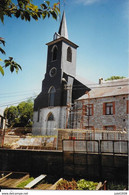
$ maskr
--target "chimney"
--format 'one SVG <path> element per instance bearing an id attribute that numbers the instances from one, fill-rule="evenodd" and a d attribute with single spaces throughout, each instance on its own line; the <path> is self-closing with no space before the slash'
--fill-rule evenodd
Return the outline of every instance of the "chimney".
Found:
<path id="1" fill-rule="evenodd" d="M 99 78 L 99 84 L 102 84 L 103 82 L 103 78 Z"/>

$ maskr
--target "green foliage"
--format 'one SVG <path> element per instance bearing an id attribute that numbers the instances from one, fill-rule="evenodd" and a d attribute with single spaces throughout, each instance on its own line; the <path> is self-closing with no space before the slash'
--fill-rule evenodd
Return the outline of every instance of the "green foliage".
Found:
<path id="1" fill-rule="evenodd" d="M 18 111 L 17 107 L 13 106 L 10 107 L 5 109 L 4 114 L 4 115 L 8 120 L 8 124 L 9 122 L 10 126 L 13 126 L 15 122 L 15 118 L 19 117 L 18 116 Z"/>
<path id="2" fill-rule="evenodd" d="M 122 76 L 111 76 L 111 77 L 106 79 L 105 81 L 112 80 L 122 79 L 126 77 Z"/>
<path id="3" fill-rule="evenodd" d="M 0 64 L 0 72 L 4 77 L 4 68 L 10 67 L 10 71 L 13 72 L 15 71 L 13 70 L 15 70 L 17 74 L 20 68 L 22 70 L 21 66 L 17 63 L 14 61 L 12 57 L 9 57 L 9 59 L 4 60 L 4 64 L 2 67 Z M 5 46 L 5 42 L 3 38 L 1 36 L 0 38 L 0 44 L 4 44 L 2 45 Z M 3 54 L 5 54 L 5 52 L 0 46 L 0 52 Z M 1 62 L 3 60 L 1 59 L 0 59 Z"/>
<path id="4" fill-rule="evenodd" d="M 17 106 L 12 106 L 8 108 L 6 108 L 4 112 L 4 116 L 8 119 L 9 126 L 18 127 L 30 127 L 32 126 L 33 110 L 33 103 L 30 99 L 29 101 L 23 102 L 22 102 Z"/>
<path id="5" fill-rule="evenodd" d="M 56 188 L 58 190 L 77 190 L 77 182 L 75 180 L 69 181 L 68 181 L 64 179 L 62 180 L 58 183 L 58 184 Z"/>
<path id="6" fill-rule="evenodd" d="M 78 190 L 95 190 L 98 184 L 97 182 L 89 181 L 84 180 L 86 179 L 82 179 L 78 181 L 77 184 Z"/>
<path id="7" fill-rule="evenodd" d="M 3 38 L 1 36 L 0 38 L 0 45 L 1 43 L 4 47 L 5 46 L 5 42 Z M 5 54 L 5 52 L 0 46 L 0 52 L 3 54 Z"/>
<path id="8" fill-rule="evenodd" d="M 32 177 L 31 177 L 29 178 L 16 186 L 18 188 L 23 188 L 32 181 L 35 179 Z"/>
<path id="9" fill-rule="evenodd" d="M 5 65 L 2 67 L 6 67 L 5 68 L 9 66 L 10 67 L 10 71 L 13 72 L 15 70 L 17 74 L 20 68 L 22 70 L 21 66 L 15 62 L 14 62 L 12 57 L 8 57 L 10 58 L 8 60 L 4 60 Z"/>
<path id="10" fill-rule="evenodd" d="M 5 46 L 5 42 L 3 38 L 1 36 L 0 38 L 0 45 L 3 44 L 1 45 Z M 2 66 L 0 64 L 0 72 L 3 76 L 4 74 L 4 70 Z M 3 54 L 5 54 L 5 52 L 0 46 L 0 52 Z M 1 59 L 0 59 L 1 62 L 3 60 Z"/>
<path id="11" fill-rule="evenodd" d="M 12 16 L 27 21 L 31 21 L 29 20 L 33 19 L 37 21 L 40 18 L 45 19 L 47 16 L 48 18 L 51 16 L 55 19 L 57 19 L 57 17 L 60 12 L 59 8 L 59 4 L 58 2 L 53 4 L 54 5 L 50 6 L 50 1 L 43 1 L 43 2 L 40 6 L 33 4 L 33 0 L 16 0 L 14 4 L 14 1 L 12 0 L 3 0 L 1 1 L 0 2 L 0 20 L 3 24 L 4 22 L 4 18 L 5 16 L 12 17 Z M 6 60 L 4 60 L 4 64 L 2 67 L 0 64 L 0 72 L 4 77 L 4 68 L 10 67 L 10 71 L 12 72 L 16 71 L 17 74 L 20 68 L 20 70 L 22 70 L 21 66 L 18 63 L 14 62 L 12 57 L 8 57 L 10 58 Z M 5 42 L 3 38 L 0 37 L 0 44 L 4 44 L 2 45 L 5 46 Z M 0 46 L 0 53 L 5 54 L 6 54 L 4 50 Z M 2 61 L 1 58 L 0 61 Z"/>
<path id="12" fill-rule="evenodd" d="M 62 180 L 58 183 L 58 184 L 56 188 L 58 190 L 96 190 L 96 188 L 98 184 L 97 182 L 89 181 L 84 180 L 86 179 L 82 179 L 76 182 L 73 178 L 72 181 L 68 181 L 64 179 Z"/>
<path id="13" fill-rule="evenodd" d="M 0 66 L 0 72 L 4 77 L 4 70 L 2 66 Z"/>
<path id="14" fill-rule="evenodd" d="M 32 122 L 33 112 L 33 103 L 31 102 L 22 102 L 17 106 L 19 113 L 19 117 L 20 115 L 19 119 L 20 117 L 19 122 L 20 126 L 32 126 Z"/>
<path id="15" fill-rule="evenodd" d="M 59 7 L 58 8 L 59 3 L 54 3 L 53 6 L 50 6 L 50 1 L 43 1 L 43 5 L 42 3 L 40 6 L 33 4 L 33 0 L 17 0 L 15 4 L 12 0 L 7 0 L 5 1 L 0 1 L 0 19 L 3 24 L 4 22 L 4 16 L 12 17 L 13 16 L 17 18 L 21 18 L 22 20 L 29 21 L 30 21 L 32 17 L 35 20 L 37 20 L 42 17 L 44 19 L 45 19 L 47 15 L 48 17 L 52 16 L 55 19 L 57 19 L 57 17 L 60 12 Z"/>

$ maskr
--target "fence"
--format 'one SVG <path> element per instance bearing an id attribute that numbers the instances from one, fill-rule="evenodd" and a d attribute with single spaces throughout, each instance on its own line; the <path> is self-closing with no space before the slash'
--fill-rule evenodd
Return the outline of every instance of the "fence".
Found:
<path id="1" fill-rule="evenodd" d="M 120 131 L 114 130 L 116 131 L 99 130 L 92 130 L 76 129 L 58 129 L 58 149 L 62 149 L 62 140 L 65 139 L 65 140 L 68 139 L 72 139 L 70 138 L 77 140 L 91 140 L 89 141 L 97 140 L 95 141 L 104 140 L 116 140 L 127 141 L 128 139 L 128 133 L 126 132 Z M 95 142 L 94 143 L 95 145 Z M 106 146 L 106 143 L 105 144 Z"/>
<path id="2" fill-rule="evenodd" d="M 119 154 L 123 154 L 127 155 L 128 153 L 128 141 L 120 140 L 62 140 L 63 152 L 76 152 L 93 153 L 106 153 Z"/>

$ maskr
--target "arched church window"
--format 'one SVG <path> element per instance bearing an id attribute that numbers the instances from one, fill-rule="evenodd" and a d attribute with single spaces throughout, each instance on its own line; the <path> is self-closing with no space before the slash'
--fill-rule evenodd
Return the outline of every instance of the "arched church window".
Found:
<path id="1" fill-rule="evenodd" d="M 51 112 L 48 114 L 47 121 L 54 121 L 54 116 Z"/>
<path id="2" fill-rule="evenodd" d="M 52 61 L 57 60 L 57 57 L 58 49 L 56 45 L 54 45 L 52 49 Z"/>
<path id="3" fill-rule="evenodd" d="M 54 86 L 50 87 L 48 93 L 49 93 L 48 98 L 48 106 L 54 106 L 55 94 L 56 91 L 54 87 L 52 87 Z"/>
<path id="4" fill-rule="evenodd" d="M 67 49 L 67 61 L 72 62 L 72 50 L 69 46 Z"/>

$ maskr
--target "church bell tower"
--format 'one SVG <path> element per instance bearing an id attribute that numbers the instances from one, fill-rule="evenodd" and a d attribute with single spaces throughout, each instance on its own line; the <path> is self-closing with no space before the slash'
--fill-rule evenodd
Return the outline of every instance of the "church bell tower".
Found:
<path id="1" fill-rule="evenodd" d="M 68 38 L 68 34 L 66 22 L 65 12 L 63 12 L 62 19 L 60 23 L 59 31 L 54 34 L 53 39 L 52 41 L 46 44 L 48 47 L 47 57 L 47 61 L 45 77 L 42 82 L 42 91 L 37 97 L 34 102 L 34 112 L 33 119 L 34 123 L 33 128 L 32 130 L 33 134 L 48 135 L 55 135 L 56 133 L 55 129 L 58 128 L 65 128 L 66 126 L 66 112 L 67 104 L 73 102 L 76 97 L 72 96 L 72 90 L 76 75 L 76 51 L 78 46 L 74 43 L 69 40 Z M 71 91 L 67 90 L 67 86 L 71 86 Z M 77 86 L 77 81 L 76 84 Z"/>

